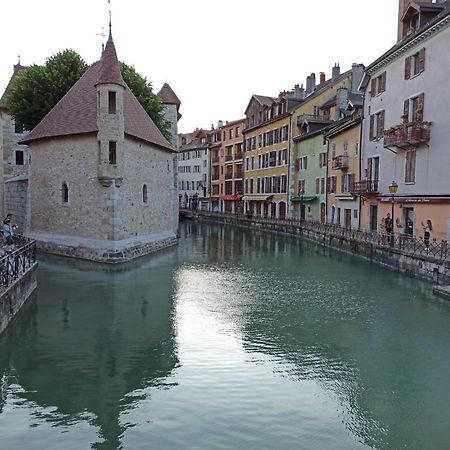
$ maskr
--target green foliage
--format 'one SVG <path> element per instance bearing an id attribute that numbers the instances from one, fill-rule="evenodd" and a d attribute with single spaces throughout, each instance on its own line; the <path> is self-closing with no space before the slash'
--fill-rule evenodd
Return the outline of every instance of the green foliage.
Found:
<path id="1" fill-rule="evenodd" d="M 152 85 L 147 79 L 136 72 L 135 68 L 124 63 L 121 63 L 121 71 L 123 79 L 155 124 L 165 137 L 166 139 L 170 141 L 170 128 L 169 124 L 164 117 L 164 106 L 160 98 L 153 93 Z"/>
<path id="2" fill-rule="evenodd" d="M 44 66 L 32 65 L 18 74 L 15 78 L 7 95 L 7 101 L 8 107 L 12 116 L 15 120 L 23 125 L 25 129 L 30 130 L 36 126 L 85 72 L 87 70 L 87 66 L 83 59 L 73 50 L 64 50 L 47 59 Z"/>
<path id="3" fill-rule="evenodd" d="M 48 58 L 44 66 L 32 65 L 16 76 L 7 95 L 7 103 L 11 116 L 18 122 L 22 124 L 25 129 L 30 130 L 34 128 L 87 70 L 88 66 L 78 53 L 72 50 L 65 50 Z M 170 126 L 164 118 L 164 106 L 160 98 L 153 93 L 152 85 L 131 66 L 121 62 L 121 71 L 124 80 L 155 124 L 166 138 L 170 140 Z"/>

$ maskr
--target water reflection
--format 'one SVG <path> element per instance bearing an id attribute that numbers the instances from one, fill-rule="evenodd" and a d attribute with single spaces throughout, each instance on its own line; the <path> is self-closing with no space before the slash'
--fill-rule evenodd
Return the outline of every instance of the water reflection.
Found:
<path id="1" fill-rule="evenodd" d="M 40 264 L 38 298 L 30 304 L 0 340 L 0 427 L 11 424 L 19 430 L 6 432 L 7 443 L 22 444 L 30 437 L 31 449 L 58 448 L 63 441 L 66 448 L 139 448 L 215 450 L 235 448 L 256 449 L 303 448 L 307 449 L 412 448 L 446 449 L 450 438 L 446 421 L 450 414 L 450 394 L 447 388 L 450 371 L 446 350 L 450 344 L 450 307 L 432 298 L 430 286 L 301 240 L 249 230 L 188 222 L 182 226 L 180 245 L 120 269 L 51 258 Z M 51 425 L 37 445 L 35 424 L 41 429 L 43 423 Z M 22 416 L 25 410 L 34 416 L 30 426 Z M 73 446 L 68 445 L 67 434 L 74 433 Z"/>
<path id="2" fill-rule="evenodd" d="M 148 385 L 161 385 L 178 363 L 173 327 L 171 268 L 175 255 L 167 253 L 159 258 L 133 264 L 122 269 L 93 266 L 87 263 L 51 258 L 41 259 L 39 277 L 39 301 L 32 302 L 19 320 L 0 341 L 0 372 L 2 376 L 2 394 L 0 408 L 4 405 L 6 393 L 11 385 L 18 385 L 22 388 L 15 393 L 25 401 L 50 409 L 35 416 L 35 423 L 44 420 L 63 427 L 75 422 L 85 413 L 89 413 L 90 421 L 99 428 L 99 437 L 94 448 L 120 448 L 121 437 L 128 424 L 120 424 L 120 414 L 133 406 L 134 398 L 125 396 L 130 392 Z"/>

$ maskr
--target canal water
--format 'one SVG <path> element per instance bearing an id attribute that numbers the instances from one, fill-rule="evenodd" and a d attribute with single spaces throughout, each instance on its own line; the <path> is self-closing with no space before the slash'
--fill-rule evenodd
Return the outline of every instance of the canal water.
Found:
<path id="1" fill-rule="evenodd" d="M 450 306 L 430 295 L 431 286 L 346 255 L 340 254 L 291 237 L 277 236 L 248 230 L 188 222 L 182 224 L 180 245 L 118 268 L 99 266 L 84 262 L 48 257 L 41 259 L 38 276 L 39 291 L 0 339 L 0 449 L 155 449 L 159 450 L 312 449 L 448 449 L 450 445 Z"/>

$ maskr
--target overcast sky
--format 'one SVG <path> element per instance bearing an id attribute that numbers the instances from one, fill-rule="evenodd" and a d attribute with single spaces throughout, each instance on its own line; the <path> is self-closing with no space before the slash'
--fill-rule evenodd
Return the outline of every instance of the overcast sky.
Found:
<path id="1" fill-rule="evenodd" d="M 281 91 L 292 89 L 294 85 L 304 83 L 310 72 L 325 72 L 328 80 L 335 62 L 339 63 L 342 71 L 348 70 L 353 62 L 367 65 L 396 43 L 397 0 L 163 0 L 111 0 L 113 35 L 119 59 L 132 65 L 152 82 L 156 93 L 166 80 L 181 100 L 179 132 L 188 132 L 198 127 L 208 128 L 219 120 L 234 120 L 242 117 L 252 94 L 275 96 Z M 108 0 L 34 0 L 8 1 L 4 0 L 0 9 L 2 36 L 0 55 L 0 89 L 3 93 L 20 53 L 22 65 L 43 64 L 48 56 L 67 48 L 73 48 L 90 64 L 101 57 L 101 28 L 108 28 Z"/>

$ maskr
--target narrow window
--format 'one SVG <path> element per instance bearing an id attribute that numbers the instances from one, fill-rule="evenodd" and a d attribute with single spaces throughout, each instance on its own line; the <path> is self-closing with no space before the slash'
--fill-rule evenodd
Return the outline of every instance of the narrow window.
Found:
<path id="1" fill-rule="evenodd" d="M 109 164 L 114 165 L 118 164 L 117 163 L 116 152 L 116 142 L 114 141 L 109 141 Z"/>
<path id="2" fill-rule="evenodd" d="M 15 131 L 13 131 L 17 134 L 23 133 L 23 125 L 19 122 L 16 121 L 15 124 Z"/>
<path id="3" fill-rule="evenodd" d="M 62 202 L 64 203 L 68 203 L 69 195 L 68 187 L 66 183 L 63 183 L 62 188 Z"/>
<path id="4" fill-rule="evenodd" d="M 148 199 L 147 186 L 145 183 L 143 186 L 142 193 L 143 197 L 143 201 L 144 203 L 148 203 Z"/>
<path id="5" fill-rule="evenodd" d="M 112 91 L 108 91 L 108 110 L 109 114 L 116 114 L 116 92 Z"/>
<path id="6" fill-rule="evenodd" d="M 24 165 L 24 151 L 20 150 L 17 150 L 15 153 L 15 164 L 18 165 Z"/>

